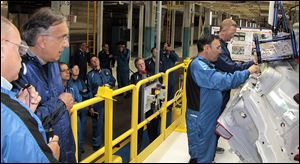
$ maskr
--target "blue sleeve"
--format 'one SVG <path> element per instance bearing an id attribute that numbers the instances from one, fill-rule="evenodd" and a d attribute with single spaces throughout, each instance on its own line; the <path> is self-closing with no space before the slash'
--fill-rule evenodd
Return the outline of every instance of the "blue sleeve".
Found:
<path id="1" fill-rule="evenodd" d="M 74 85 L 75 86 L 70 86 L 70 90 L 69 88 L 71 95 L 72 93 L 73 98 L 75 101 L 76 102 L 82 102 L 82 98 L 77 87 Z"/>
<path id="2" fill-rule="evenodd" d="M 191 66 L 191 70 L 193 79 L 194 79 L 198 86 L 204 87 L 209 89 L 213 89 L 222 90 L 220 91 L 231 89 L 236 87 L 242 84 L 248 79 L 249 75 L 250 74 L 248 70 L 241 71 L 237 71 L 232 74 L 230 73 L 222 73 L 215 70 L 217 69 L 209 69 L 211 68 L 205 69 L 200 69 L 202 68 L 201 66 L 196 64 L 196 62 L 193 62 Z"/>
<path id="3" fill-rule="evenodd" d="M 235 62 L 227 56 L 225 55 L 227 54 L 222 53 L 218 58 L 215 64 L 216 68 L 217 68 L 222 71 L 224 72 L 228 72 L 232 73 L 236 71 L 239 71 L 247 69 L 255 63 L 252 61 L 251 61 L 244 63 L 237 63 Z"/>
<path id="4" fill-rule="evenodd" d="M 78 88 L 74 88 L 74 98 L 76 102 L 82 102 L 82 98 L 79 92 Z"/>
<path id="5" fill-rule="evenodd" d="M 93 84 L 92 80 L 94 79 L 91 77 L 92 72 L 89 72 L 87 76 L 87 86 L 89 90 L 89 92 L 90 98 L 94 98 L 95 96 L 96 95 L 92 93 L 94 93 L 93 88 L 92 82 Z M 93 108 L 96 108 L 95 104 L 94 104 L 90 106 Z"/>
<path id="6" fill-rule="evenodd" d="M 91 92 L 87 86 L 87 84 L 83 82 L 84 81 L 80 79 L 80 82 L 82 86 L 83 90 L 86 89 L 87 89 L 87 92 L 82 95 L 83 97 L 88 98 L 92 98 L 93 97 L 91 93 Z"/>
<path id="7" fill-rule="evenodd" d="M 38 106 L 38 107 L 35 112 L 38 117 L 42 120 L 46 117 L 52 115 L 50 114 L 55 113 L 56 109 L 57 110 L 61 110 L 61 108 L 65 108 L 65 105 L 63 101 L 57 98 L 51 98 L 47 101 L 46 101 Z M 55 110 L 53 110 L 54 108 Z"/>
<path id="8" fill-rule="evenodd" d="M 87 78 L 87 86 L 90 92 L 90 94 L 93 98 L 94 95 L 93 92 L 92 81 L 93 79 L 91 77 L 91 73 L 88 73 Z"/>

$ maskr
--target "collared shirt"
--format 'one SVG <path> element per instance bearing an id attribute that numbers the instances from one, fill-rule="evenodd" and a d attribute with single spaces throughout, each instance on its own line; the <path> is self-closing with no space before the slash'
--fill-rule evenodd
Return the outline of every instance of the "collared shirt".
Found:
<path id="1" fill-rule="evenodd" d="M 1 77 L 1 87 L 2 87 L 8 90 L 11 90 L 13 86 L 12 85 L 11 83 L 6 80 L 2 75 Z"/>
<path id="2" fill-rule="evenodd" d="M 42 59 L 35 54 L 35 53 L 30 50 L 32 49 L 28 49 L 27 54 L 32 57 L 36 56 L 41 65 L 44 65 L 48 63 Z"/>

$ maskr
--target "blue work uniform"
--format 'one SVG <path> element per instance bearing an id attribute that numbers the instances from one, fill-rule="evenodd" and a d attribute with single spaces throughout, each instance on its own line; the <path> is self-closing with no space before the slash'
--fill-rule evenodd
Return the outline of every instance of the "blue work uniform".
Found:
<path id="1" fill-rule="evenodd" d="M 109 86 L 114 87 L 115 85 L 115 79 L 112 75 L 110 71 L 107 69 L 103 69 L 99 70 L 91 70 L 90 73 L 89 71 L 87 76 L 88 80 L 88 87 L 91 92 L 93 96 L 95 96 L 97 92 L 99 86 L 102 86 L 106 84 L 111 85 Z M 100 147 L 103 143 L 103 136 L 104 128 L 103 130 L 104 118 L 104 105 L 103 101 L 99 103 L 93 105 L 94 110 L 99 113 L 99 119 L 94 118 L 92 119 L 93 129 L 93 136 L 92 143 L 93 147 Z"/>
<path id="2" fill-rule="evenodd" d="M 44 163 L 57 162 L 57 160 L 53 157 L 53 153 L 47 144 L 45 131 L 40 120 L 23 102 L 19 101 L 16 97 L 16 93 L 11 91 L 12 86 L 8 81 L 4 80 L 1 75 L 1 163 Z"/>
<path id="3" fill-rule="evenodd" d="M 168 54 L 167 52 L 163 53 L 162 52 L 161 60 L 164 67 L 164 72 L 168 69 L 174 67 L 176 62 L 180 59 L 179 58 L 175 51 L 172 51 Z M 174 96 L 176 80 L 175 78 L 175 74 L 176 73 L 172 72 L 169 74 L 168 85 L 168 94 L 167 96 L 168 100 L 172 99 Z"/>
<path id="4" fill-rule="evenodd" d="M 69 113 L 63 101 L 58 98 L 60 94 L 64 92 L 64 87 L 60 75 L 59 67 L 58 62 L 50 62 L 42 65 L 38 58 L 30 51 L 27 55 L 22 56 L 22 60 L 23 64 L 20 72 L 18 82 L 24 84 L 29 84 L 33 85 L 41 97 L 41 100 L 36 112 L 35 112 L 42 122 L 45 129 L 54 128 L 54 134 L 60 138 L 59 142 L 60 148 L 60 162 L 76 162 L 75 155 L 75 143 L 72 131 Z M 14 86 L 16 90 L 21 89 Z"/>
<path id="5" fill-rule="evenodd" d="M 78 112 L 78 130 L 79 136 L 78 134 L 79 145 L 78 150 L 79 148 L 79 154 L 84 151 L 83 147 L 84 143 L 85 139 L 84 141 L 85 132 L 88 116 L 88 111 L 87 106 L 86 108 L 80 109 Z M 77 88 L 80 96 L 82 100 L 81 101 L 77 101 L 75 97 L 76 102 L 80 102 L 88 99 L 92 97 L 89 91 L 88 92 L 87 87 L 85 83 L 78 77 L 76 80 L 71 78 L 68 82 L 68 86 L 72 88 Z M 87 90 L 87 91 L 84 92 L 83 90 Z"/>
<path id="6" fill-rule="evenodd" d="M 247 69 L 255 63 L 252 61 L 247 62 L 243 63 L 237 63 L 233 61 L 230 55 L 230 53 L 227 47 L 227 43 L 224 40 L 220 39 L 221 46 L 222 50 L 221 55 L 220 55 L 215 63 L 215 68 L 223 72 L 232 73 L 236 71 L 239 71 Z M 222 111 L 224 110 L 230 98 L 230 91 L 231 91 L 230 89 L 223 92 L 223 100 Z"/>
<path id="7" fill-rule="evenodd" d="M 186 91 L 187 101 L 186 121 L 187 129 L 189 152 L 192 159 L 196 159 L 198 163 L 207 163 L 212 162 L 214 157 L 216 146 L 216 136 L 215 131 L 217 122 L 217 118 L 221 111 L 222 102 L 223 100 L 222 91 L 234 88 L 245 82 L 249 76 L 250 72 L 247 70 L 239 71 L 235 71 L 233 74 L 229 73 L 222 73 L 217 71 L 212 63 L 205 59 L 201 56 L 197 56 L 191 63 L 188 68 L 187 73 Z"/>
<path id="8" fill-rule="evenodd" d="M 129 85 L 129 77 L 130 71 L 129 67 L 130 55 L 130 51 L 129 49 L 125 49 L 123 52 L 117 51 L 115 55 L 115 56 L 117 63 L 117 76 L 118 88 L 121 88 L 126 86 Z"/>

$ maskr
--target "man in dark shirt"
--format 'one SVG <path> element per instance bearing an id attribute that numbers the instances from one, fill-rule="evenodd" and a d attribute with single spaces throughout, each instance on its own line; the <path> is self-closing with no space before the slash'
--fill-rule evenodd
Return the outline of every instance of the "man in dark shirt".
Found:
<path id="1" fill-rule="evenodd" d="M 155 74 L 155 63 L 156 65 L 155 61 L 156 61 L 157 50 L 154 46 L 151 50 L 152 57 L 147 59 L 146 61 L 145 59 L 146 70 L 153 75 Z M 159 72 L 163 72 L 164 71 L 163 64 L 160 58 L 159 65 Z"/>
<path id="2" fill-rule="evenodd" d="M 101 50 L 98 54 L 98 57 L 100 61 L 101 69 L 109 69 L 111 72 L 112 74 L 112 68 L 110 67 L 114 67 L 115 60 L 114 59 L 113 55 L 109 50 L 109 45 L 106 43 L 105 42 L 102 46 L 102 52 Z"/>
<path id="3" fill-rule="evenodd" d="M 170 45 L 167 43 L 165 43 L 164 46 L 164 51 L 161 51 L 161 60 L 164 67 L 164 72 L 168 69 L 174 67 L 176 62 L 178 62 L 179 58 L 175 51 L 171 49 Z M 173 98 L 175 93 L 175 82 L 176 84 L 175 72 L 171 72 L 169 75 L 168 86 L 168 92 L 167 99 L 169 100 Z"/>
<path id="4" fill-rule="evenodd" d="M 86 79 L 87 69 L 87 65 L 89 57 L 88 47 L 87 43 L 82 43 L 80 48 L 79 51 L 76 52 L 73 57 L 73 65 L 71 66 L 72 68 L 74 64 L 75 65 L 78 65 L 80 70 L 80 75 L 79 73 L 80 78 L 84 81 L 86 81 L 87 77 Z"/>
<path id="5" fill-rule="evenodd" d="M 118 50 L 115 55 L 115 59 L 117 60 L 117 76 L 118 88 L 121 88 L 127 86 L 129 83 L 129 75 L 130 71 L 129 67 L 130 55 L 130 51 L 127 47 L 126 49 L 126 43 L 122 41 L 121 40 L 118 44 Z M 125 93 L 124 95 L 126 95 Z"/>

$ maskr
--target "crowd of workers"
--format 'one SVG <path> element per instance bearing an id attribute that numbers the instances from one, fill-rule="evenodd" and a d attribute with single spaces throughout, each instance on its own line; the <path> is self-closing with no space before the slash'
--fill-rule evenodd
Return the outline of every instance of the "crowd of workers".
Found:
<path id="1" fill-rule="evenodd" d="M 141 80 L 155 74 L 155 58 L 158 53 L 154 46 L 151 50 L 152 55 L 149 59 L 137 58 L 134 63 L 138 71 L 130 75 L 129 63 L 130 59 L 130 50 L 126 47 L 126 43 L 121 40 L 118 44 L 118 50 L 113 55 L 107 43 L 102 44 L 102 50 L 96 55 L 89 55 L 87 43 L 82 43 L 79 51 L 73 55 L 70 61 L 70 65 L 58 61 L 64 49 L 69 47 L 69 32 L 65 17 L 60 13 L 48 8 L 41 8 L 29 18 L 20 31 L 10 22 L 5 18 L 1 16 L 1 155 L 1 162 L 76 162 L 75 153 L 75 143 L 71 127 L 69 111 L 75 103 L 94 97 L 99 86 L 107 85 L 114 88 L 116 80 L 119 88 L 136 83 Z M 226 43 L 232 38 L 237 26 L 233 20 L 226 19 L 221 25 L 220 38 L 212 35 L 201 37 L 197 43 L 198 53 L 189 66 L 187 74 L 187 108 L 186 119 L 189 149 L 191 158 L 190 162 L 213 162 L 217 144 L 217 135 L 215 134 L 216 120 L 226 106 L 229 99 L 230 90 L 244 83 L 251 73 L 259 73 L 259 67 L 252 62 L 242 64 L 238 64 L 232 61 Z M 78 135 L 79 155 L 84 152 L 83 145 L 85 141 L 84 137 L 88 115 L 92 116 L 93 131 L 92 144 L 94 150 L 98 150 L 103 145 L 104 109 L 104 103 L 102 102 L 78 111 Z M 178 56 L 168 43 L 164 43 L 160 53 L 160 72 L 164 72 L 180 61 Z M 148 131 L 149 137 L 152 142 L 158 135 L 158 117 L 149 124 Z M 168 84 L 168 100 L 173 98 L 175 90 L 175 73 L 170 73 Z M 117 79 L 111 73 L 116 61 Z M 139 142 L 142 142 L 142 131 L 139 131 Z M 146 114 L 146 118 L 154 112 L 150 110 Z M 139 105 L 139 122 L 142 109 Z M 88 65 L 93 69 L 87 72 Z M 123 96 L 128 98 L 128 93 Z"/>

